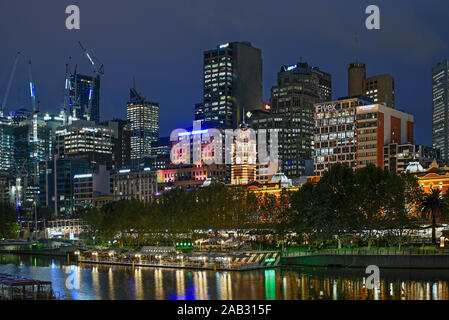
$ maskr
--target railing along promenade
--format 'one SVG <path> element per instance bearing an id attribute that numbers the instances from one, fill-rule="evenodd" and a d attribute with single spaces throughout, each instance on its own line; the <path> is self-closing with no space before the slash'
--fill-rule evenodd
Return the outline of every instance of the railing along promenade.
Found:
<path id="1" fill-rule="evenodd" d="M 426 249 L 420 249 L 416 248 L 414 249 L 373 249 L 370 250 L 366 249 L 327 249 L 306 251 L 292 252 L 286 252 L 282 253 L 282 257 L 300 257 L 304 256 L 325 255 L 449 255 L 449 249 L 436 249 L 432 250 Z"/>

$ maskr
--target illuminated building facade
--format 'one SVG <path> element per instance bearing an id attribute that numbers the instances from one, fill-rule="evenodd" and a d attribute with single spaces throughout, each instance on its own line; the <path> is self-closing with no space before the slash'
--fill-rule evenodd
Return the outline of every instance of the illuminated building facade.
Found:
<path id="1" fill-rule="evenodd" d="M 443 195 L 448 191 L 449 187 L 449 167 L 440 167 L 435 160 L 426 171 L 420 166 L 415 166 L 414 167 L 412 163 L 407 171 L 413 174 L 417 177 L 420 188 L 427 194 L 431 193 L 433 189 L 439 189 Z"/>
<path id="2" fill-rule="evenodd" d="M 384 146 L 393 143 L 403 144 L 414 143 L 414 119 L 412 115 L 380 104 L 374 104 L 359 98 L 350 98 L 316 105 L 315 144 L 315 175 L 322 175 L 333 163 L 345 163 L 353 169 L 362 168 L 371 164 L 384 168 Z"/>
<path id="3" fill-rule="evenodd" d="M 100 164 L 111 164 L 113 160 L 113 137 L 114 135 L 113 130 L 107 127 L 97 125 L 90 121 L 80 120 L 74 122 L 70 125 L 61 127 L 56 131 L 57 151 L 60 158 L 79 158 L 84 157 L 88 158 L 90 162 Z"/>
<path id="4" fill-rule="evenodd" d="M 151 202 L 158 189 L 158 184 L 156 172 L 152 171 L 148 168 L 141 171 L 132 171 L 129 169 L 122 169 L 112 175 L 114 200 L 118 201 L 121 200 L 138 200 L 146 203 Z"/>
<path id="5" fill-rule="evenodd" d="M 443 160 L 448 164 L 449 162 L 449 60 L 444 60 L 432 69 L 432 143 L 434 148 L 440 149 Z"/>
<path id="6" fill-rule="evenodd" d="M 140 160 L 142 159 L 151 157 L 151 144 L 159 139 L 159 103 L 148 101 L 137 92 L 133 87 L 130 91 L 130 100 L 127 104 L 127 114 L 128 128 L 131 133 L 131 160 L 134 166 L 138 166 Z"/>
<path id="7" fill-rule="evenodd" d="M 262 109 L 262 57 L 261 50 L 252 46 L 250 42 L 231 42 L 220 45 L 215 49 L 205 51 L 203 55 L 203 80 L 204 85 L 203 89 L 204 101 L 203 105 L 196 108 L 195 120 L 200 120 L 204 121 L 205 125 L 210 128 L 237 128 L 239 123 L 241 123 L 243 110 L 253 110 Z"/>
<path id="8" fill-rule="evenodd" d="M 257 148 L 257 142 L 255 134 L 252 136 L 251 132 L 255 132 L 248 129 L 244 123 L 238 131 L 237 129 L 237 135 L 233 142 L 231 152 L 232 156 L 231 175 L 231 185 L 246 185 L 256 180 Z"/>
<path id="9" fill-rule="evenodd" d="M 216 182 L 229 183 L 229 166 L 223 165 L 207 165 L 203 164 L 190 164 L 168 165 L 165 169 L 157 171 L 157 180 L 161 190 L 167 187 L 180 187 L 186 189 L 192 189 L 201 186 L 208 178 Z"/>
<path id="10" fill-rule="evenodd" d="M 171 150 L 171 160 L 172 164 L 168 165 L 162 170 L 158 170 L 158 182 L 178 186 L 185 188 L 192 188 L 203 184 L 206 179 L 227 183 L 231 183 L 231 171 L 230 164 L 226 164 L 226 155 L 225 157 L 226 143 L 224 130 L 216 130 L 217 138 L 212 135 L 208 129 L 199 130 L 185 131 L 178 133 L 178 142 L 174 141 Z M 203 141 L 203 135 L 209 135 L 208 141 Z M 221 140 L 215 143 L 216 138 Z"/>

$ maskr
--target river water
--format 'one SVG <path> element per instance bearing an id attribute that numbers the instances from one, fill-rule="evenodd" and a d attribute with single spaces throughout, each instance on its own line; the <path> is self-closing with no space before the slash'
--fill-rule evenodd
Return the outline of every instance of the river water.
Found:
<path id="1" fill-rule="evenodd" d="M 380 289 L 369 290 L 364 286 L 367 276 L 362 269 L 316 268 L 282 268 L 242 272 L 220 272 L 192 270 L 112 266 L 81 264 L 61 258 L 55 258 L 39 256 L 0 254 L 0 273 L 14 274 L 33 279 L 52 281 L 53 289 L 61 296 L 67 299 L 89 300 L 94 299 L 129 299 L 234 300 L 315 300 L 319 299 L 338 300 L 449 300 L 449 270 L 380 270 Z"/>

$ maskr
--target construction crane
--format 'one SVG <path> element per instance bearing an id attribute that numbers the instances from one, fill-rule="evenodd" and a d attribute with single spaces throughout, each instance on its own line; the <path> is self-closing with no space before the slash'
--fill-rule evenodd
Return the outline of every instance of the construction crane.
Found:
<path id="1" fill-rule="evenodd" d="M 30 93 L 32 104 L 32 109 L 34 114 L 37 114 L 39 111 L 39 107 L 37 103 L 36 105 L 35 87 L 32 76 L 32 63 L 30 58 L 29 63 L 29 81 Z"/>
<path id="2" fill-rule="evenodd" d="M 14 78 L 16 67 L 21 53 L 19 52 L 17 52 L 13 66 L 11 72 L 7 86 L 6 92 L 4 97 L 2 103 L 0 111 L 0 117 L 3 117 L 3 113 L 5 108 L 9 93 L 13 78 Z"/>
<path id="3" fill-rule="evenodd" d="M 84 54 L 86 55 L 90 62 L 92 66 L 94 74 L 93 81 L 92 80 L 90 91 L 89 89 L 88 105 L 84 116 L 88 119 L 86 120 L 91 120 L 90 117 L 91 112 L 92 108 L 92 102 L 97 79 L 99 80 L 102 75 L 103 77 L 104 73 L 104 66 L 102 63 L 99 68 L 97 68 L 98 64 L 94 62 L 94 60 L 98 62 L 98 59 L 90 55 L 86 48 L 82 45 L 80 41 L 77 42 L 80 46 Z"/>
<path id="4" fill-rule="evenodd" d="M 61 112 L 64 116 L 64 124 L 68 124 L 69 120 L 69 115 L 73 115 L 73 111 L 72 107 L 73 105 L 71 97 L 72 93 L 71 81 L 70 76 L 71 78 L 71 71 L 70 66 L 71 58 L 69 55 L 69 61 L 66 65 L 65 78 L 64 94 L 64 98 Z"/>

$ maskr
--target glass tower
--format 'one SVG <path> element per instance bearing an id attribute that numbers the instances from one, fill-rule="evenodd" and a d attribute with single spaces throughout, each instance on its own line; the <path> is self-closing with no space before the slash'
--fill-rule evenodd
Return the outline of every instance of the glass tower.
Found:
<path id="1" fill-rule="evenodd" d="M 449 133 L 448 129 L 449 125 L 449 103 L 448 99 L 449 89 L 448 85 L 449 85 L 448 79 L 449 75 L 449 60 L 438 63 L 432 70 L 432 143 L 434 148 L 440 149 L 442 159 L 447 163 L 449 159 L 449 150 L 448 146 L 449 140 Z"/>

